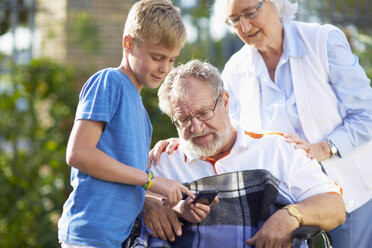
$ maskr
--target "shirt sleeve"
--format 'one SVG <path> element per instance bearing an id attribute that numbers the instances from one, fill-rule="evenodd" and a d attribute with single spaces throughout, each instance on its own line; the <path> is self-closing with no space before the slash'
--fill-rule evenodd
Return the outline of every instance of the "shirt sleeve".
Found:
<path id="1" fill-rule="evenodd" d="M 306 156 L 304 151 L 300 149 L 294 149 L 291 143 L 291 147 L 286 149 L 288 162 L 287 165 L 290 168 L 287 177 L 288 186 L 291 194 L 295 199 L 296 203 L 315 195 L 325 193 L 334 193 L 338 194 L 342 197 L 342 191 L 341 187 L 336 184 L 336 182 L 322 171 L 319 163 L 314 159 L 310 159 Z"/>
<path id="2" fill-rule="evenodd" d="M 329 70 L 329 76 L 330 82 L 340 103 L 340 111 L 344 121 L 342 125 L 335 129 L 327 138 L 333 142 L 337 147 L 341 157 L 352 151 L 357 147 L 372 139 L 372 91 L 369 80 L 364 70 L 360 65 L 357 57 L 353 55 L 349 44 L 344 34 L 339 30 L 334 30 L 329 33 L 327 43 Z"/>
<path id="3" fill-rule="evenodd" d="M 75 118 L 76 120 L 81 119 L 86 119 L 96 121 L 102 121 L 106 123 L 110 122 L 116 110 L 119 103 L 118 99 L 120 99 L 119 92 L 120 87 L 118 87 L 117 80 L 113 73 L 108 70 L 104 70 L 97 73 L 90 78 L 85 84 L 82 89 L 80 93 L 78 106 Z"/>

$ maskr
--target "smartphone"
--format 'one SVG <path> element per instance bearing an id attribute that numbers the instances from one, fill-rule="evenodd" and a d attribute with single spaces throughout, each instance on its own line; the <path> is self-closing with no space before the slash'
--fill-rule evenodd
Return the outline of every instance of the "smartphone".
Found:
<path id="1" fill-rule="evenodd" d="M 210 205 L 211 203 L 214 199 L 217 196 L 218 192 L 217 190 L 203 190 L 198 193 L 193 201 L 194 205 L 196 203 L 201 203 L 206 205 Z"/>

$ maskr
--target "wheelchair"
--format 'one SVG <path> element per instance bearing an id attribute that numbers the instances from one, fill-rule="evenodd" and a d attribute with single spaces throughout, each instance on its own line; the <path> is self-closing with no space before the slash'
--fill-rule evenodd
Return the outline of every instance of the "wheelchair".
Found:
<path id="1" fill-rule="evenodd" d="M 295 233 L 295 237 L 293 242 L 291 248 L 302 248 L 305 242 L 309 248 L 332 248 L 332 240 L 330 234 L 322 230 L 317 226 L 302 226 L 297 229 Z M 140 235 L 140 231 L 142 228 L 142 222 L 138 217 L 133 228 L 130 235 L 126 241 L 122 244 L 122 248 L 138 248 L 144 246 L 139 246 L 136 240 Z"/>
<path id="2" fill-rule="evenodd" d="M 170 243 L 165 241 L 158 240 L 154 240 L 149 233 L 145 229 L 142 221 L 136 221 L 137 227 L 133 228 L 131 236 L 127 246 L 123 246 L 124 248 L 147 247 L 153 247 L 153 246 L 166 248 L 173 247 L 202 247 L 206 248 L 213 247 L 246 247 L 245 241 L 249 238 L 252 232 L 256 232 L 270 216 L 287 205 L 292 203 L 283 195 L 279 194 L 279 181 L 269 172 L 265 170 L 247 170 L 232 172 L 201 178 L 195 181 L 185 184 L 195 195 L 202 190 L 217 190 L 219 193 L 219 203 L 214 205 L 207 217 L 201 223 L 190 223 L 181 219 L 183 223 L 183 232 L 182 236 L 176 237 L 175 241 Z M 331 240 L 329 235 L 315 226 L 302 226 L 296 230 L 294 241 L 292 245 L 293 248 L 303 247 L 318 248 L 327 248 L 331 247 Z"/>
<path id="3" fill-rule="evenodd" d="M 332 240 L 330 234 L 322 230 L 317 226 L 302 226 L 297 229 L 295 233 L 295 237 L 294 241 L 292 245 L 292 248 L 300 248 L 302 243 L 306 242 L 309 248 L 331 248 L 332 246 Z"/>

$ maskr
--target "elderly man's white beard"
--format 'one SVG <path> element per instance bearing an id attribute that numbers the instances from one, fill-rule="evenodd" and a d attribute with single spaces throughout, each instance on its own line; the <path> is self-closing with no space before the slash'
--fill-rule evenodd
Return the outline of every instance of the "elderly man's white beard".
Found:
<path id="1" fill-rule="evenodd" d="M 187 148 L 194 156 L 201 157 L 210 157 L 216 154 L 217 152 L 222 146 L 225 143 L 229 136 L 229 130 L 227 127 L 224 132 L 220 133 L 218 133 L 214 130 L 213 129 L 209 129 L 205 131 L 201 134 L 196 135 L 192 133 L 191 132 L 190 136 L 188 140 L 183 139 L 178 129 L 178 132 L 181 145 Z M 199 146 L 193 143 L 193 139 L 192 138 L 205 135 L 210 133 L 213 133 L 214 137 L 214 142 L 201 146 Z"/>

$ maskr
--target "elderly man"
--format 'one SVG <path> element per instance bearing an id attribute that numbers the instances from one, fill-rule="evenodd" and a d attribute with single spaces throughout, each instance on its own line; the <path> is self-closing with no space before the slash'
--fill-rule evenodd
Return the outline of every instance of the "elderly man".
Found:
<path id="1" fill-rule="evenodd" d="M 177 128 L 180 140 L 180 147 L 171 154 L 162 153 L 159 165 L 150 167 L 155 174 L 176 180 L 189 185 L 190 189 L 196 192 L 203 189 L 212 189 L 219 190 L 219 203 L 210 206 L 192 202 L 189 198 L 173 208 L 164 205 L 159 197 L 147 196 L 144 208 L 144 222 L 152 231 L 152 236 L 171 241 L 171 247 L 243 247 L 247 244 L 259 247 L 290 247 L 294 232 L 300 225 L 316 225 L 325 230 L 330 230 L 345 222 L 345 207 L 342 200 L 340 187 L 322 172 L 316 161 L 308 158 L 303 150 L 296 150 L 292 144 L 288 144 L 280 133 L 257 134 L 246 131 L 237 123 L 231 123 L 229 116 L 229 96 L 224 90 L 222 81 L 216 68 L 209 64 L 194 60 L 173 69 L 159 89 L 159 108 L 170 117 Z"/>

